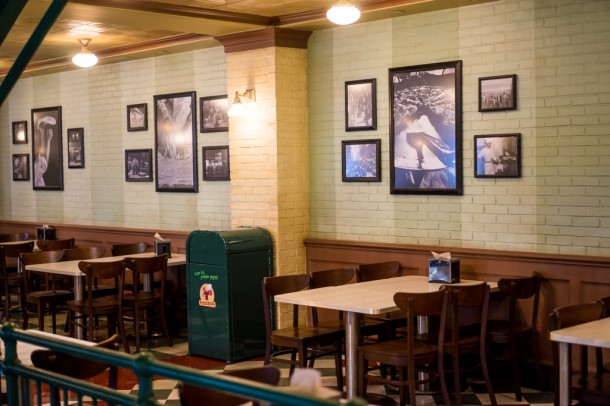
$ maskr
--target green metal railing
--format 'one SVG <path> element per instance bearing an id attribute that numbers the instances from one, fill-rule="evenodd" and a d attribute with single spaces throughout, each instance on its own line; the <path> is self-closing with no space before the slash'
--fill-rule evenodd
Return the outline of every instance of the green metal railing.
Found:
<path id="1" fill-rule="evenodd" d="M 0 337 L 4 342 L 6 353 L 4 359 L 0 359 L 0 368 L 5 376 L 7 389 L 6 398 L 9 406 L 29 405 L 32 398 L 31 387 L 36 387 L 37 404 L 41 404 L 41 384 L 47 384 L 65 392 L 69 391 L 79 396 L 79 403 L 85 395 L 95 401 L 118 405 L 137 405 L 146 406 L 159 404 L 154 396 L 153 385 L 153 377 L 161 377 L 171 379 L 185 383 L 200 386 L 281 406 L 335 406 L 340 404 L 350 406 L 363 406 L 367 404 L 363 399 L 355 399 L 344 402 L 337 400 L 325 400 L 286 391 L 281 388 L 211 372 L 201 371 L 164 362 L 156 359 L 151 353 L 145 352 L 133 355 L 102 348 L 89 346 L 34 334 L 18 329 L 10 322 L 0 328 Z M 122 393 L 112 389 L 37 368 L 23 365 L 17 355 L 17 342 L 27 343 L 90 360 L 132 370 L 137 377 L 139 388 L 137 395 Z M 51 404 L 59 404 L 59 399 L 51 399 Z"/>

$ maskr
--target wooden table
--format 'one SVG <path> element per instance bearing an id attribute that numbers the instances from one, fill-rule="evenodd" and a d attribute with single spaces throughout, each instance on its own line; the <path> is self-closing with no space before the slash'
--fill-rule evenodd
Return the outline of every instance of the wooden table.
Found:
<path id="1" fill-rule="evenodd" d="M 574 344 L 604 348 L 610 348 L 610 317 L 558 330 L 550 332 L 550 339 L 559 343 L 559 357 L 560 379 L 559 396 L 560 406 L 568 406 L 571 404 L 570 393 L 570 388 L 571 364 L 568 358 L 569 354 L 569 345 Z"/>
<path id="2" fill-rule="evenodd" d="M 74 280 L 74 294 L 75 300 L 82 300 L 84 297 L 84 275 L 80 270 L 78 266 L 80 260 L 62 261 L 50 263 L 27 265 L 25 269 L 38 272 L 72 276 Z M 140 254 L 134 254 L 122 256 L 113 256 L 87 260 L 91 262 L 109 262 L 123 259 L 127 257 L 150 257 L 156 255 L 153 251 Z M 183 254 L 178 254 L 172 253 L 172 255 L 168 260 L 168 267 L 182 265 L 186 265 L 186 256 Z M 77 328 L 77 338 L 83 339 L 83 332 L 81 328 Z"/>
<path id="3" fill-rule="evenodd" d="M 442 284 L 436 283 L 429 283 L 428 276 L 412 275 L 399 277 L 330 287 L 320 288 L 278 295 L 273 299 L 277 302 L 316 307 L 342 311 L 346 312 L 346 393 L 348 398 L 353 398 L 359 393 L 358 366 L 357 352 L 360 339 L 360 323 L 363 314 L 377 315 L 399 310 L 393 299 L 394 294 L 398 292 L 423 293 L 438 290 Z M 480 283 L 480 281 L 463 281 L 457 285 L 470 285 Z M 492 290 L 497 288 L 497 283 L 489 283 Z"/>

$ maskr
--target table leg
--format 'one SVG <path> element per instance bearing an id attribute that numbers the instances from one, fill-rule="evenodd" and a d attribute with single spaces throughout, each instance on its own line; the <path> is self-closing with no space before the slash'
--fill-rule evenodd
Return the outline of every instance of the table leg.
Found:
<path id="1" fill-rule="evenodd" d="M 565 342 L 559 342 L 559 364 L 560 372 L 559 395 L 560 406 L 570 406 L 570 363 L 568 358 L 569 354 L 569 344 Z"/>
<path id="2" fill-rule="evenodd" d="M 347 312 L 345 332 L 346 330 L 346 355 L 346 394 L 348 399 L 355 398 L 360 391 L 359 386 L 358 372 L 359 368 L 358 361 L 358 346 L 360 342 L 360 327 L 362 314 L 354 312 Z"/>
<path id="3" fill-rule="evenodd" d="M 80 275 L 74 275 L 74 290 L 75 300 L 84 300 L 84 276 Z M 84 336 L 84 332 L 82 327 L 78 326 L 76 329 L 76 338 L 83 340 Z M 80 314 L 76 314 L 75 316 L 80 316 Z"/>

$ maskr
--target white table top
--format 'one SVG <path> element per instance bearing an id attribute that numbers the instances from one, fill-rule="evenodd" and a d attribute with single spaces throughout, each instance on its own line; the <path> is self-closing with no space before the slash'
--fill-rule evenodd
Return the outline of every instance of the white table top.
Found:
<path id="1" fill-rule="evenodd" d="M 566 328 L 553 331 L 550 334 L 550 339 L 553 341 L 582 345 L 606 348 L 610 348 L 610 317 L 582 324 Z"/>
<path id="2" fill-rule="evenodd" d="M 416 275 L 398 277 L 366 282 L 355 283 L 338 286 L 319 288 L 283 294 L 275 296 L 274 300 L 278 302 L 367 314 L 381 314 L 399 310 L 393 299 L 394 293 L 399 292 L 424 293 L 438 290 L 443 284 L 439 283 L 429 283 L 428 276 Z M 456 285 L 470 285 L 479 283 L 482 281 L 469 281 L 465 280 Z M 497 283 L 488 283 L 492 289 L 497 289 Z"/>
<path id="3" fill-rule="evenodd" d="M 63 275 L 76 276 L 84 275 L 78 267 L 79 260 L 75 260 L 73 261 L 62 261 L 50 263 L 30 265 L 26 266 L 27 269 L 33 271 L 57 274 Z M 104 257 L 95 259 L 88 260 L 86 261 L 99 262 L 109 262 L 119 260 L 128 257 L 150 257 L 156 254 L 153 252 L 146 252 L 146 253 L 121 256 Z M 183 254 L 178 254 L 172 253 L 172 257 L 168 258 L 168 266 L 186 265 L 186 256 Z"/>

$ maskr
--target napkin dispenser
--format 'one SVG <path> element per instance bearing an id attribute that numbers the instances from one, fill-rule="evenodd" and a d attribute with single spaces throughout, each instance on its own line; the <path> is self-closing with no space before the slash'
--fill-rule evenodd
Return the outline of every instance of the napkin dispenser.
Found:
<path id="1" fill-rule="evenodd" d="M 434 258 L 429 260 L 429 282 L 434 283 L 446 283 L 451 284 L 460 282 L 460 260 L 452 258 L 450 259 Z"/>
<path id="2" fill-rule="evenodd" d="M 37 240 L 55 240 L 56 238 L 56 231 L 55 227 L 51 227 L 47 226 L 48 227 L 37 227 L 37 231 L 36 236 L 37 236 Z"/>
<path id="3" fill-rule="evenodd" d="M 166 254 L 168 258 L 171 258 L 171 240 L 156 240 L 155 238 L 154 243 L 154 251 L 156 255 L 161 255 Z"/>

